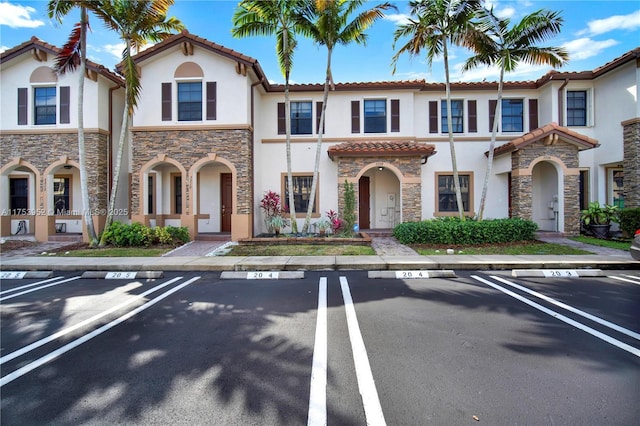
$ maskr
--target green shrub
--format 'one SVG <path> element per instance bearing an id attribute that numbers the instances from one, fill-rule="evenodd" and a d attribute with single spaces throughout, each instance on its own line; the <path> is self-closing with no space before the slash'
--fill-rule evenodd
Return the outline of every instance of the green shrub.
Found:
<path id="1" fill-rule="evenodd" d="M 535 233 L 537 226 L 534 222 L 517 218 L 476 221 L 468 219 L 462 222 L 458 217 L 429 219 L 421 222 L 408 222 L 397 225 L 394 229 L 394 235 L 402 244 L 443 244 L 468 245 L 491 244 L 531 240 L 535 239 Z"/>
<path id="2" fill-rule="evenodd" d="M 626 237 L 633 237 L 636 230 L 640 229 L 640 208 L 625 208 L 619 212 L 620 224 L 620 228 L 623 232 Z"/>
<path id="3" fill-rule="evenodd" d="M 125 224 L 118 222 L 114 222 L 106 232 L 106 243 L 119 247 L 132 247 L 149 246 L 154 244 L 171 245 L 178 245 L 189 241 L 189 233 L 187 227 L 176 227 L 170 226 L 151 228 L 138 223 L 129 224 Z"/>

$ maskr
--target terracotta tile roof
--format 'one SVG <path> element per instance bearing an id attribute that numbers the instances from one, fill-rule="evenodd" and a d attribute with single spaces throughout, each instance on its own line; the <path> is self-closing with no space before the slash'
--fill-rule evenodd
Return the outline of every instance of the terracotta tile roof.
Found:
<path id="1" fill-rule="evenodd" d="M 577 146 L 579 150 L 583 150 L 595 148 L 599 146 L 598 141 L 589 137 L 561 126 L 553 122 L 542 127 L 525 134 L 495 149 L 494 154 L 496 156 L 515 151 L 519 149 L 549 136 L 553 136 L 557 135 L 557 138 Z M 556 140 L 550 139 L 551 144 Z M 488 155 L 487 151 L 484 155 Z"/>
<path id="2" fill-rule="evenodd" d="M 359 141 L 355 142 L 347 142 L 332 146 L 328 150 L 328 154 L 332 161 L 335 157 L 356 156 L 371 156 L 375 157 L 384 156 L 413 156 L 428 157 L 436 153 L 435 146 L 411 141 Z"/>
<path id="3" fill-rule="evenodd" d="M 186 40 L 190 41 L 194 44 L 221 55 L 248 65 L 253 68 L 258 78 L 264 81 L 266 89 L 269 86 L 266 77 L 257 60 L 233 50 L 212 42 L 204 38 L 191 34 L 186 29 L 181 32 L 170 37 L 140 52 L 132 57 L 134 61 L 138 63 L 159 53 L 165 50 L 181 43 Z M 120 62 L 116 67 L 120 70 L 121 66 Z"/>
<path id="4" fill-rule="evenodd" d="M 2 63 L 29 52 L 36 47 L 52 55 L 56 56 L 60 53 L 61 49 L 55 46 L 45 42 L 34 36 L 29 40 L 24 42 L 19 45 L 7 50 L 0 55 L 0 63 Z M 86 61 L 87 68 L 94 71 L 119 84 L 124 84 L 122 78 L 104 66 L 89 60 Z"/>

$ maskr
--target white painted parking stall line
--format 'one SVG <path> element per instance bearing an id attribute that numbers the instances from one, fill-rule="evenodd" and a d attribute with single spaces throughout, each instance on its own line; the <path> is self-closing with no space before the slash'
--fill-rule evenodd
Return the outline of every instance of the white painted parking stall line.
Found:
<path id="1" fill-rule="evenodd" d="M 154 305 L 165 298 L 200 279 L 201 277 L 197 276 L 173 288 L 122 316 L 83 336 L 18 369 L 0 378 L 0 387 L 1 387 L 47 363 L 54 360 L 65 353 L 73 349 L 116 326 L 143 311 Z"/>
<path id="2" fill-rule="evenodd" d="M 600 318 L 549 297 L 537 292 L 497 276 L 491 276 L 491 278 L 518 289 L 526 293 L 539 298 L 561 308 L 576 314 L 621 333 L 638 340 L 640 340 L 640 334 L 627 329 L 616 324 Z"/>
<path id="3" fill-rule="evenodd" d="M 640 277 L 637 278 L 639 279 L 634 279 L 638 277 L 626 275 L 623 274 L 624 277 L 629 277 L 631 278 L 626 278 L 615 276 L 610 276 L 608 277 L 616 280 L 640 285 Z"/>
<path id="4" fill-rule="evenodd" d="M 347 279 L 347 278 L 341 275 L 340 280 L 341 288 L 344 301 L 348 328 L 352 349 L 358 385 L 363 403 L 367 425 L 386 425 L 386 423 L 377 392 L 365 346 L 360 330 Z"/>
<path id="5" fill-rule="evenodd" d="M 61 281 L 58 281 L 38 287 L 23 291 L 16 294 L 12 294 L 12 295 L 0 298 L 0 302 L 16 297 L 46 288 L 79 279 L 81 277 L 77 276 L 71 278 L 65 279 Z"/>
<path id="6" fill-rule="evenodd" d="M 640 358 L 640 349 L 631 346 L 585 325 L 543 306 L 499 285 L 478 276 L 472 275 L 471 278 L 481 282 L 518 300 L 559 320 L 575 327 L 604 341 L 636 356 Z"/>
<path id="7" fill-rule="evenodd" d="M 40 281 L 10 289 L 4 291 L 0 291 L 0 296 L 5 295 L 3 294 L 11 293 L 36 286 L 59 280 L 66 278 L 62 276 L 60 277 L 56 277 L 52 278 L 42 281 Z"/>
<path id="8" fill-rule="evenodd" d="M 308 413 L 308 426 L 323 426 L 327 424 L 326 394 L 327 378 L 327 355 L 328 351 L 327 336 L 327 277 L 321 277 L 319 282 L 318 299 L 318 306 L 316 327 L 311 376 L 309 408 Z"/>
<path id="9" fill-rule="evenodd" d="M 167 282 L 154 287 L 144 292 L 132 299 L 122 303 L 70 327 L 59 331 L 47 337 L 41 339 L 13 352 L 1 357 L 0 358 L 0 365 L 25 354 L 35 349 L 89 324 L 123 308 L 128 305 L 145 297 L 150 294 L 163 288 L 183 278 L 184 277 L 177 277 Z"/>

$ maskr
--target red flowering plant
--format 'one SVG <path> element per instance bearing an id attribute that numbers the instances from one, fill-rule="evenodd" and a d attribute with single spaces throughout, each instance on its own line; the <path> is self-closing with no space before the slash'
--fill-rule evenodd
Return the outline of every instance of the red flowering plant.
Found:
<path id="1" fill-rule="evenodd" d="M 333 234 L 337 234 L 338 233 L 343 229 L 344 225 L 344 221 L 338 217 L 338 213 L 332 210 L 330 210 L 326 213 L 331 225 L 333 233 Z"/>
<path id="2" fill-rule="evenodd" d="M 281 198 L 279 194 L 273 191 L 268 190 L 260 201 L 260 207 L 263 211 L 265 215 L 265 224 L 269 233 L 274 233 L 278 235 L 282 229 L 288 225 L 288 220 L 282 215 L 286 212 L 281 203 Z"/>

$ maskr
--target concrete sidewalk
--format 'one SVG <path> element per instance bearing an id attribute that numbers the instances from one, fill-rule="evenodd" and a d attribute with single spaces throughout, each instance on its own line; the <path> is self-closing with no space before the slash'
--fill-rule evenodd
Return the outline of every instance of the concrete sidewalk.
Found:
<path id="1" fill-rule="evenodd" d="M 81 258 L 54 256 L 2 256 L 2 270 L 25 271 L 43 270 L 122 271 L 285 271 L 308 270 L 435 270 L 439 269 L 470 270 L 528 269 L 580 269 L 587 268 L 610 269 L 640 269 L 640 262 L 633 260 L 628 252 L 579 243 L 568 239 L 547 236 L 539 239 L 553 243 L 570 245 L 596 254 L 590 255 L 523 255 L 519 256 L 499 255 L 453 255 L 421 256 L 391 237 L 373 238 L 372 245 L 378 253 L 373 256 L 275 256 L 251 257 L 207 256 L 224 243 L 195 241 L 162 257 L 124 258 Z"/>

